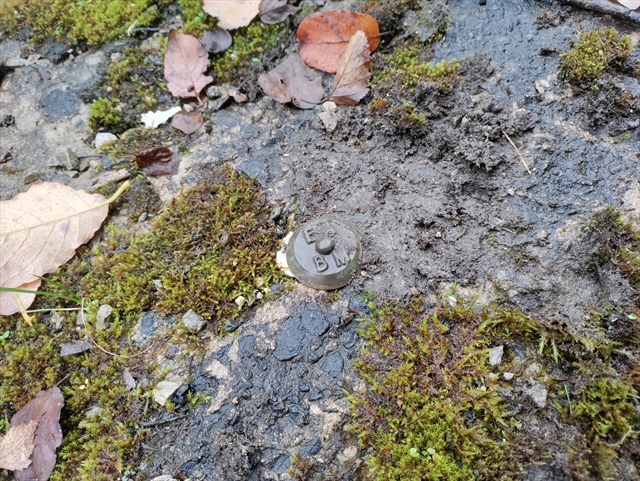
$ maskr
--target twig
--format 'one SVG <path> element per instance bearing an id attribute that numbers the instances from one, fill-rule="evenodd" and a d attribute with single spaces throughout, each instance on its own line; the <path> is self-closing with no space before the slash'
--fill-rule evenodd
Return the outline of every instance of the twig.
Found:
<path id="1" fill-rule="evenodd" d="M 57 383 L 56 383 L 55 387 L 57 387 L 70 377 L 70 375 L 72 374 L 68 373 Z"/>
<path id="2" fill-rule="evenodd" d="M 617 448 L 621 446 L 629 435 L 635 435 L 640 434 L 640 431 L 634 431 L 630 428 L 617 443 L 603 443 L 612 448 Z"/>
<path id="3" fill-rule="evenodd" d="M 504 130 L 501 130 L 502 132 L 509 142 L 513 147 L 520 158 L 527 171 L 531 176 L 533 174 L 532 173 L 523 157 L 516 146 Z"/>
<path id="4" fill-rule="evenodd" d="M 561 2 L 567 4 L 601 13 L 615 16 L 631 22 L 640 23 L 640 13 L 629 9 L 620 5 L 613 4 L 606 0 L 561 0 Z"/>

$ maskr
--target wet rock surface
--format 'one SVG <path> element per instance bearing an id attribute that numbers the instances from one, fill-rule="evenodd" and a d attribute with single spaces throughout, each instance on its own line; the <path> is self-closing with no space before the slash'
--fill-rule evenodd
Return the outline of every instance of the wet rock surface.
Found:
<path id="1" fill-rule="evenodd" d="M 327 467 L 332 466 L 340 472 L 347 472 L 355 457 L 351 451 L 341 458 L 337 457 L 338 450 L 345 449 L 339 441 L 349 417 L 349 407 L 344 394 L 359 382 L 348 367 L 358 353 L 355 342 L 356 316 L 363 315 L 366 308 L 361 300 L 346 292 L 336 302 L 326 303 L 321 300 L 322 293 L 300 286 L 294 291 L 256 310 L 254 316 L 240 327 L 235 335 L 211 341 L 201 365 L 191 373 L 190 391 L 211 398 L 205 403 L 199 404 L 188 411 L 188 416 L 173 423 L 159 427 L 152 432 L 153 446 L 162 452 L 163 456 L 152 456 L 140 466 L 141 472 L 150 477 L 166 473 L 191 479 L 250 480 L 279 479 L 291 465 L 291 456 L 298 451 L 305 456 L 321 456 Z"/>

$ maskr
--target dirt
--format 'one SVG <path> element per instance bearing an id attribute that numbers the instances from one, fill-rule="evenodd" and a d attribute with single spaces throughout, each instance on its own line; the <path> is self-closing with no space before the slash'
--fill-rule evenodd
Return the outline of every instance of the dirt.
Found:
<path id="1" fill-rule="evenodd" d="M 192 367 L 190 389 L 213 397 L 210 403 L 185 411 L 185 418 L 150 428 L 150 438 L 140 446 L 140 480 L 164 474 L 200 479 L 286 479 L 293 451 L 322 456 L 325 465 L 334 467 L 337 479 L 351 479 L 356 465 L 345 453 L 351 443 L 340 428 L 349 418 L 343 387 L 360 382 L 348 368 L 357 351 L 354 319 L 368 311 L 355 291 L 373 291 L 384 299 L 407 299 L 416 291 L 429 299 L 455 283 L 461 293 L 479 293 L 483 302 L 500 299 L 532 316 L 557 323 L 576 336 L 584 333 L 592 312 L 613 304 L 622 309 L 633 306 L 634 292 L 615 268 L 598 268 L 599 239 L 583 227 L 596 211 L 613 204 L 637 222 L 640 218 L 640 91 L 637 75 L 640 58 L 638 26 L 548 1 L 490 2 L 482 7 L 477 0 L 446 2 L 450 24 L 445 38 L 433 44 L 435 59 L 459 59 L 461 81 L 448 93 L 439 93 L 433 84 L 420 84 L 406 97 L 424 113 L 428 124 L 422 129 L 400 129 L 384 115 L 373 115 L 366 104 L 338 109 L 338 129 L 327 133 L 315 111 L 301 111 L 257 95 L 257 101 L 212 113 L 208 131 L 183 158 L 178 175 L 153 182 L 164 201 L 177 193 L 181 186 L 197 184 L 211 167 L 226 162 L 260 182 L 271 205 L 294 213 L 297 223 L 331 212 L 354 224 L 361 235 L 362 251 L 359 272 L 334 302 L 325 303 L 317 291 L 301 287 L 247 315 L 236 336 L 212 342 L 204 359 Z M 1 113 L 15 115 L 15 125 L 0 128 L 0 157 L 11 151 L 14 161 L 0 165 L 0 197 L 5 199 L 24 189 L 28 174 L 87 188 L 96 172 L 92 166 L 75 178 L 52 158 L 70 146 L 80 154 L 93 155 L 86 132 L 87 105 L 76 95 L 98 80 L 111 53 L 124 47 L 111 46 L 104 52 L 89 52 L 58 65 L 47 65 L 53 80 L 45 82 L 35 65 L 18 69 L 4 78 L 0 92 Z M 558 57 L 581 30 L 610 25 L 632 36 L 637 48 L 624 66 L 602 76 L 597 93 L 575 87 L 558 77 Z M 559 462 L 532 467 L 527 479 L 566 479 Z M 0 55 L 19 51 L 18 43 L 5 39 L 0 42 Z M 518 147 L 531 175 L 508 140 L 507 134 Z M 211 375 L 211 364 L 224 366 L 223 374 Z M 534 432 L 559 432 L 541 423 Z M 170 421 L 172 414 L 157 412 L 158 420 Z M 297 328 L 307 318 L 311 324 Z"/>

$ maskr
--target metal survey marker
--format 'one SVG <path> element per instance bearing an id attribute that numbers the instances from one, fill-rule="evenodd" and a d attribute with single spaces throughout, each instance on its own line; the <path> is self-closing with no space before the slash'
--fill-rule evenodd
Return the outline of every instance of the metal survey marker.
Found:
<path id="1" fill-rule="evenodd" d="M 331 216 L 326 216 L 309 221 L 298 228 L 294 233 L 288 244 L 286 256 L 289 268 L 298 281 L 313 288 L 328 290 L 340 288 L 348 284 L 356 269 L 361 249 L 358 235 L 353 226 L 344 220 Z"/>

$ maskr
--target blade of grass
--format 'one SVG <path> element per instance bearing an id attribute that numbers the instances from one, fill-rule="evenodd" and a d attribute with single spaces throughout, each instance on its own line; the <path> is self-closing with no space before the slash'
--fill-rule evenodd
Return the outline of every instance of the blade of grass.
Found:
<path id="1" fill-rule="evenodd" d="M 55 297 L 75 302 L 79 304 L 78 300 L 75 298 L 73 298 L 59 294 L 45 291 L 35 291 L 23 289 L 15 288 L 0 287 L 0 291 L 18 293 L 23 293 L 41 295 L 46 295 L 51 297 Z"/>

